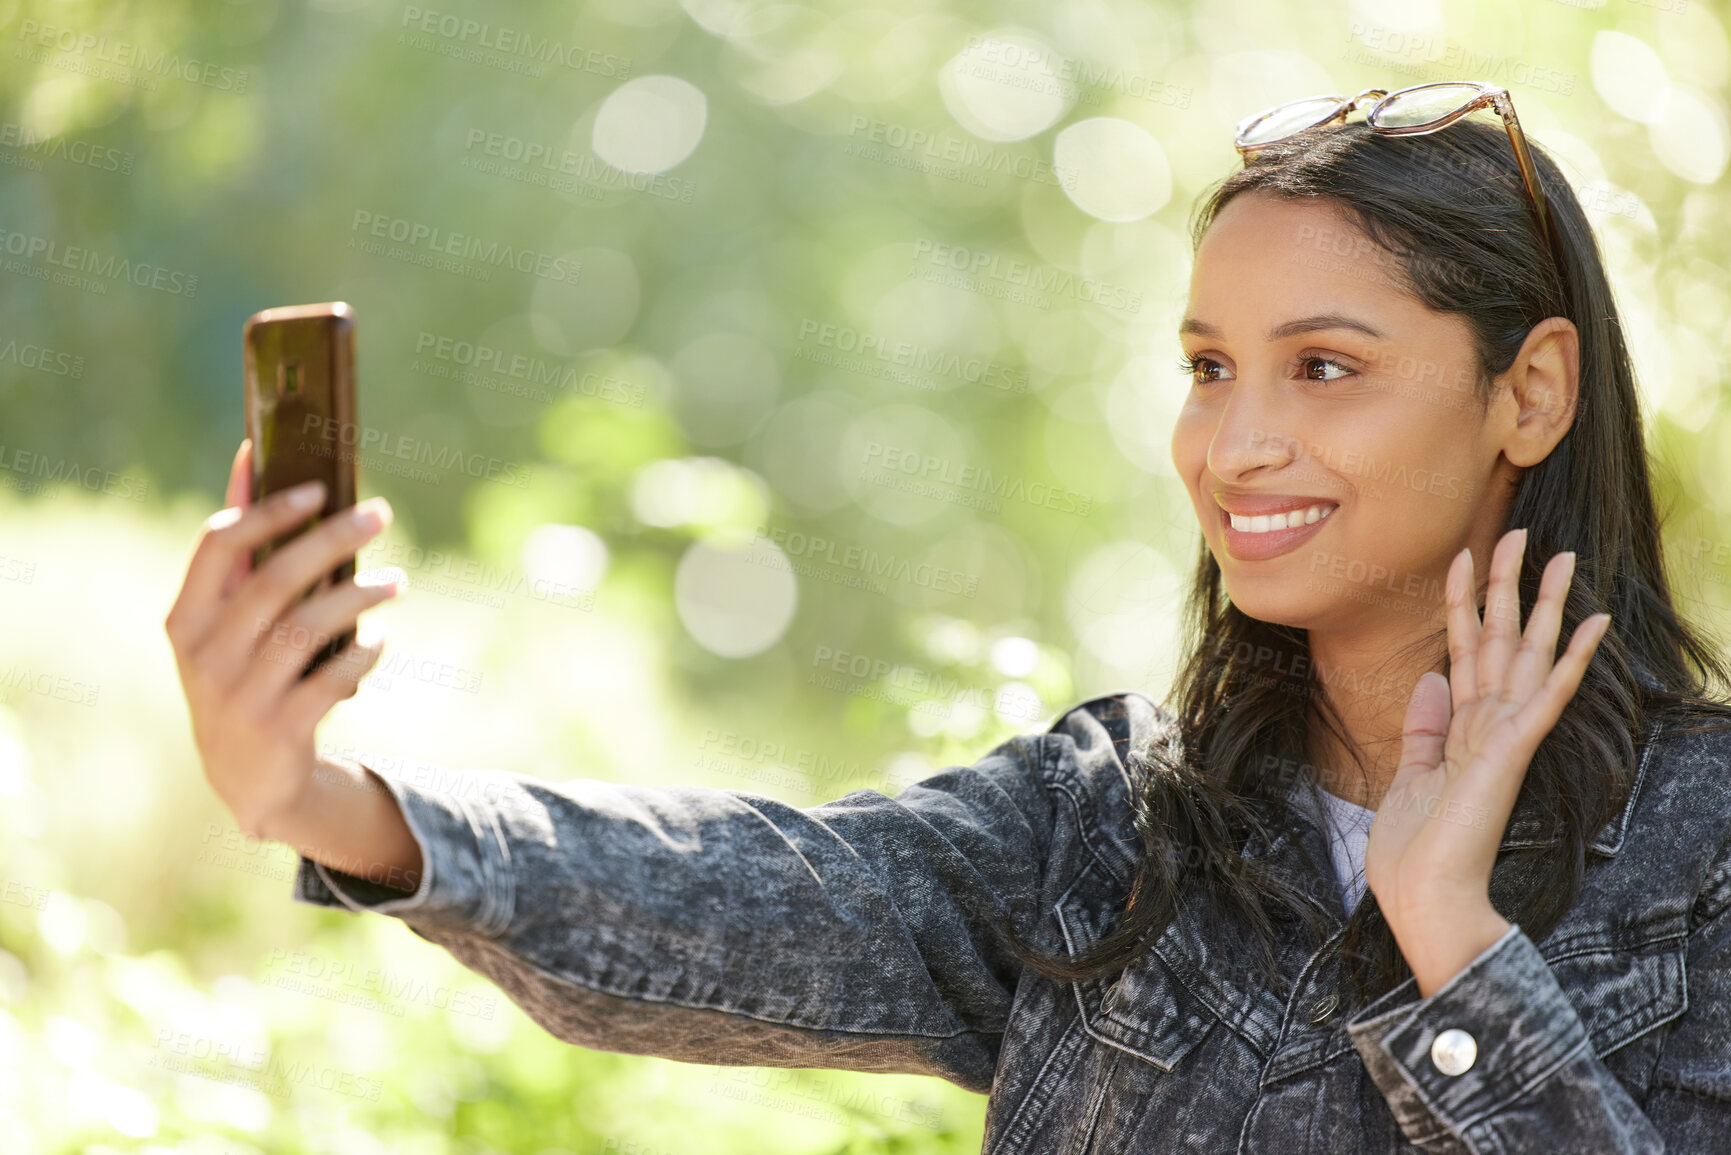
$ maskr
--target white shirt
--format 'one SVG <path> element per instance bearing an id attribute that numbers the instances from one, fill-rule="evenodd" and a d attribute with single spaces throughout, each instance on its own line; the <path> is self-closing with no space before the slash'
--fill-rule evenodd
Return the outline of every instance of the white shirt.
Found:
<path id="1" fill-rule="evenodd" d="M 1321 824 L 1329 836 L 1330 853 L 1346 911 L 1350 914 L 1361 898 L 1366 888 L 1363 867 L 1370 829 L 1376 811 L 1352 803 L 1318 786 L 1319 796 L 1328 810 L 1327 821 Z"/>

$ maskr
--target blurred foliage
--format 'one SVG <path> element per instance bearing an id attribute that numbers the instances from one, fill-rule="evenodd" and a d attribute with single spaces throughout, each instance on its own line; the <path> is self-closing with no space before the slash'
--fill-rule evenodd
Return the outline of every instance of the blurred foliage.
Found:
<path id="1" fill-rule="evenodd" d="M 1184 389 L 1174 332 L 1188 283 L 1190 205 L 1237 163 L 1230 130 L 1237 118 L 1293 96 L 1472 76 L 1510 85 L 1532 140 L 1561 158 L 1600 231 L 1637 356 L 1689 611 L 1717 614 L 1726 582 L 1723 370 L 1731 308 L 1725 184 L 1727 51 L 1722 14 L 1702 3 L 1486 4 L 1143 3 L 806 5 L 710 0 L 423 6 L 362 0 L 102 3 L 0 0 L 0 663 L 11 677 L 0 699 L 0 1135 L 34 1151 L 977 1151 L 983 1100 L 930 1079 L 814 1072 L 743 1102 L 704 1068 L 564 1047 L 399 923 L 292 905 L 282 848 L 245 847 L 199 777 L 160 623 L 240 437 L 240 325 L 258 308 L 341 298 L 358 311 L 364 492 L 388 495 L 397 521 L 363 563 L 403 567 L 411 593 L 375 614 L 392 636 L 384 666 L 328 723 L 324 741 L 373 756 L 639 782 L 700 782 L 811 803 L 860 787 L 886 790 L 1041 725 L 1078 697 L 1131 687 L 1159 695 L 1175 660 L 1176 608 L 1199 538 L 1166 446 Z M 494 999 L 491 1020 L 400 997 L 380 1010 L 285 989 L 283 951 Z M 909 1110 L 810 1117 L 839 1087 L 872 1089 Z M 229 1040 L 266 1064 L 169 1062 L 185 1039 Z M 313 1071 L 313 1083 L 269 1084 L 271 1070 Z"/>

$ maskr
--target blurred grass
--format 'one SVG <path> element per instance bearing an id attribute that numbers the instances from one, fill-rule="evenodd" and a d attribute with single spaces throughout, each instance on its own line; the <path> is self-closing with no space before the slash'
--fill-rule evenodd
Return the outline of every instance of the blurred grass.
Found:
<path id="1" fill-rule="evenodd" d="M 287 848 L 244 839 L 202 781 L 161 620 L 177 588 L 202 512 L 190 499 L 157 514 L 65 489 L 28 502 L 0 490 L 9 556 L 44 559 L 0 600 L 10 679 L 22 687 L 50 675 L 49 693 L 13 688 L 0 703 L 0 1113 L 0 1150 L 50 1153 L 120 1151 L 413 1153 L 417 1152 L 978 1151 L 985 1100 L 934 1079 L 827 1071 L 718 1068 L 587 1051 L 555 1041 L 490 985 L 390 918 L 323 911 L 289 901 L 295 857 Z M 320 741 L 392 753 L 444 751 L 444 765 L 526 765 L 609 778 L 638 758 L 680 780 L 735 786 L 720 775 L 678 772 L 677 742 L 652 720 L 665 692 L 656 669 L 594 621 L 549 641 L 549 622 L 527 610 L 487 627 L 409 595 L 390 615 L 388 647 L 438 642 L 450 652 L 482 652 L 486 683 L 505 685 L 459 710 L 391 701 L 413 692 L 369 688 L 334 712 Z M 558 683 L 511 684 L 509 656 L 539 644 L 567 646 L 607 669 L 613 695 L 602 698 Z M 642 712 L 635 739 L 619 750 L 595 743 L 593 765 L 569 757 L 558 718 L 594 723 L 621 710 Z M 64 678 L 79 684 L 78 702 L 53 696 Z M 498 736 L 509 731 L 512 757 L 501 758 Z"/>

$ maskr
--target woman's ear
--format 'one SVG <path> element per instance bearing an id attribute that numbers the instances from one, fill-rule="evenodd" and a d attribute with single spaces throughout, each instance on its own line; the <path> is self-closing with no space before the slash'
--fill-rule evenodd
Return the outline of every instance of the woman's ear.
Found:
<path id="1" fill-rule="evenodd" d="M 1504 455 L 1513 465 L 1527 468 L 1545 459 L 1571 427 L 1578 407 L 1579 371 L 1579 335 L 1574 323 L 1563 317 L 1550 317 L 1532 328 L 1512 364 L 1501 376 L 1499 392 L 1506 389 L 1505 401 L 1514 405 L 1513 422 L 1502 447 Z"/>

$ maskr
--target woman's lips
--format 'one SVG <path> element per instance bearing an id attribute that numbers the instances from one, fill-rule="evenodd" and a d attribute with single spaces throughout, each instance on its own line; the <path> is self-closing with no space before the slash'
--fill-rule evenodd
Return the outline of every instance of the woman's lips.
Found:
<path id="1" fill-rule="evenodd" d="M 1230 514 L 1224 509 L 1220 510 L 1223 539 L 1228 554 L 1236 560 L 1262 560 L 1282 555 L 1294 549 L 1314 535 L 1339 514 L 1339 507 L 1335 506 L 1314 522 L 1280 530 L 1271 530 L 1259 533 L 1239 530 L 1232 527 Z"/>

